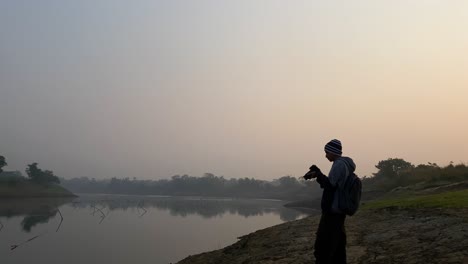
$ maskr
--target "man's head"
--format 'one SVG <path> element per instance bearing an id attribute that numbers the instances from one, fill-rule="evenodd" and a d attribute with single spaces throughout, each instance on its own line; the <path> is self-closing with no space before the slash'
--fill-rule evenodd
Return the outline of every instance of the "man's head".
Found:
<path id="1" fill-rule="evenodd" d="M 326 158 L 331 162 L 335 161 L 337 158 L 341 157 L 342 153 L 342 148 L 341 141 L 337 140 L 338 139 L 333 139 L 325 145 L 324 149 L 326 153 Z"/>

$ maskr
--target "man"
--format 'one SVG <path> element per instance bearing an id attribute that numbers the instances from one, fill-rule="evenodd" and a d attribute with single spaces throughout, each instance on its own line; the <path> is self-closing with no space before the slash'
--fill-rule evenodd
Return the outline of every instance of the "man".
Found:
<path id="1" fill-rule="evenodd" d="M 354 171 L 356 166 L 351 158 L 347 157 L 342 157 L 342 146 L 340 140 L 334 139 L 325 145 L 326 158 L 333 164 L 328 176 L 324 175 L 316 165 L 312 165 L 309 172 L 304 175 L 305 179 L 315 178 L 323 190 L 321 205 L 322 213 L 318 229 L 316 234 L 315 249 L 314 253 L 316 260 L 316 264 L 346 264 L 346 236 L 344 224 L 346 214 L 340 210 L 340 200 L 344 200 L 343 193 L 343 187 L 347 177 Z"/>

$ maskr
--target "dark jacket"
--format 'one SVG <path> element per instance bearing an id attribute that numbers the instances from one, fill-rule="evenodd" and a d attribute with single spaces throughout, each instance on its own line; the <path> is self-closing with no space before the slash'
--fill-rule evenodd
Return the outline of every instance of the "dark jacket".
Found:
<path id="1" fill-rule="evenodd" d="M 340 157 L 334 161 L 328 177 L 320 172 L 317 177 L 317 181 L 320 185 L 323 190 L 322 198 L 321 203 L 321 208 L 323 212 L 327 212 L 342 213 L 339 209 L 339 199 L 343 199 L 340 190 L 342 190 L 345 181 L 349 174 L 355 171 L 356 166 L 351 158 L 347 157 Z"/>

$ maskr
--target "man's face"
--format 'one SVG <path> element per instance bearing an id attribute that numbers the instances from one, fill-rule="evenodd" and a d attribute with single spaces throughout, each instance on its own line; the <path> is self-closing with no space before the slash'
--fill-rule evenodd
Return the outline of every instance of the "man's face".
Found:
<path id="1" fill-rule="evenodd" d="M 333 162 L 335 159 L 335 155 L 331 153 L 327 152 L 325 152 L 326 154 L 326 158 L 331 162 Z"/>

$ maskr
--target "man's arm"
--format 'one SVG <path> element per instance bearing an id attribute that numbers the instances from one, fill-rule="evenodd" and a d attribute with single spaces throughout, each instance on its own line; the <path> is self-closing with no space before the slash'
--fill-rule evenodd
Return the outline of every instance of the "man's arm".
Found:
<path id="1" fill-rule="evenodd" d="M 316 179 L 322 189 L 330 190 L 334 190 L 336 187 L 333 186 L 330 182 L 329 178 L 321 172 L 317 174 L 317 178 Z"/>

